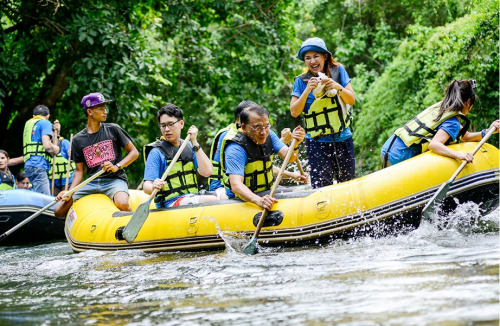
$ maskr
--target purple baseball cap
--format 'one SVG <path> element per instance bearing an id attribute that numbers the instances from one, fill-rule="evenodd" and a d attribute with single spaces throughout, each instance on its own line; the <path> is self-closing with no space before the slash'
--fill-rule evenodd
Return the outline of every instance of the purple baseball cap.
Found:
<path id="1" fill-rule="evenodd" d="M 86 110 L 103 103 L 108 103 L 113 101 L 110 100 L 106 101 L 104 97 L 101 93 L 91 93 L 85 96 L 84 96 L 80 104 L 81 104 L 84 110 Z"/>

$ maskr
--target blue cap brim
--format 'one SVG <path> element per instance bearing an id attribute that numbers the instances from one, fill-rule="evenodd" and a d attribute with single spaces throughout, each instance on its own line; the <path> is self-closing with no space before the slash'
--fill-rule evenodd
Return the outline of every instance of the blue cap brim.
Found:
<path id="1" fill-rule="evenodd" d="M 307 45 L 299 49 L 297 57 L 302 61 L 304 61 L 304 56 L 306 52 L 311 51 L 315 51 L 329 54 L 330 58 L 332 56 L 331 52 L 320 47 L 315 45 Z"/>

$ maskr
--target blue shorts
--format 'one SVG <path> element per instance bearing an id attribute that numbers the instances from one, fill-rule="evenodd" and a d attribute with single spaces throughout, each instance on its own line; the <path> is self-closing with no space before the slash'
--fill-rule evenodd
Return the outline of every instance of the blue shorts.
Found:
<path id="1" fill-rule="evenodd" d="M 97 178 L 74 193 L 72 197 L 74 202 L 81 198 L 87 195 L 94 194 L 104 194 L 113 200 L 116 193 L 120 192 L 124 192 L 130 195 L 128 189 L 127 182 L 121 179 L 111 178 Z"/>

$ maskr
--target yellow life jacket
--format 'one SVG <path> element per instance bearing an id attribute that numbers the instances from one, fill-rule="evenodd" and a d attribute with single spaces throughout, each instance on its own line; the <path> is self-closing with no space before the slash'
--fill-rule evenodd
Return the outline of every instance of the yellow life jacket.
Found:
<path id="1" fill-rule="evenodd" d="M 7 173 L 3 171 L 0 171 L 0 180 L 1 178 L 0 190 L 8 190 L 15 189 L 17 188 L 16 183 L 14 177 L 10 172 L 10 171 Z"/>
<path id="2" fill-rule="evenodd" d="M 54 176 L 55 180 L 62 180 L 66 178 L 68 162 L 66 158 L 61 155 L 61 151 L 55 157 L 55 164 L 53 164 L 51 155 L 47 160 L 51 166 L 48 173 L 49 179 L 52 179 L 52 169 L 55 165 L 55 174 Z M 74 173 L 76 169 L 75 163 L 71 160 L 70 167 L 70 175 Z M 62 141 L 65 139 L 61 136 L 58 141 L 58 145 L 61 150 L 62 148 Z"/>
<path id="3" fill-rule="evenodd" d="M 423 144 L 428 145 L 437 131 L 438 126 L 445 121 L 453 117 L 458 116 L 465 121 L 465 126 L 461 128 L 458 136 L 455 142 L 457 142 L 467 131 L 470 125 L 470 122 L 468 118 L 460 112 L 445 111 L 439 120 L 435 121 L 440 109 L 441 102 L 438 102 L 424 110 L 415 117 L 409 121 L 402 127 L 396 130 L 395 134 L 409 147 L 414 144 Z M 428 146 L 422 147 L 422 152 L 426 151 Z M 451 139 L 447 144 L 452 143 Z"/>
<path id="4" fill-rule="evenodd" d="M 208 184 L 210 185 L 212 181 L 217 180 L 218 180 L 222 181 L 223 177 L 220 159 L 219 162 L 218 162 L 214 160 L 217 153 L 217 146 L 221 136 L 224 132 L 228 131 L 232 128 L 236 129 L 235 124 L 233 123 L 222 129 L 218 131 L 211 146 L 210 153 L 210 158 L 212 162 L 213 168 L 211 176 L 209 177 Z M 220 149 L 219 151 L 219 159 L 220 157 Z"/>
<path id="5" fill-rule="evenodd" d="M 226 146 L 232 142 L 237 143 L 245 149 L 248 158 L 248 162 L 244 170 L 244 183 L 251 191 L 255 193 L 272 189 L 275 180 L 272 165 L 274 157 L 273 145 L 272 144 L 271 137 L 268 137 L 263 145 L 257 145 L 241 131 L 238 131 L 234 136 L 223 139 L 226 140 L 221 149 L 221 158 L 223 163 L 225 159 L 225 152 Z M 231 189 L 228 175 L 223 179 L 225 187 Z M 223 164 L 224 172 L 226 171 L 225 167 Z"/>
<path id="6" fill-rule="evenodd" d="M 338 94 L 333 97 L 328 97 L 325 93 L 322 97 L 314 100 L 307 113 L 304 113 L 305 127 L 305 131 L 313 138 L 335 133 L 338 133 L 350 126 L 352 119 L 352 113 L 351 106 L 344 103 Z M 330 72 L 330 77 L 338 83 L 340 83 L 340 74 L 338 66 L 333 66 Z M 297 77 L 307 84 L 310 79 L 316 76 L 309 71 Z"/>
<path id="7" fill-rule="evenodd" d="M 48 154 L 43 146 L 43 142 L 35 142 L 31 140 L 32 138 L 34 126 L 42 119 L 42 116 L 38 115 L 27 121 L 24 128 L 23 135 L 23 154 L 24 162 L 26 162 L 31 156 L 35 155 L 42 156 L 47 160 L 52 156 Z"/>
<path id="8" fill-rule="evenodd" d="M 158 193 L 155 199 L 155 203 L 162 201 L 178 196 L 190 193 L 194 194 L 198 193 L 198 187 L 196 171 L 194 164 L 194 160 L 191 148 L 186 146 L 167 177 L 165 181 L 165 185 Z M 167 161 L 167 168 L 170 163 L 178 151 L 178 149 L 162 137 L 155 142 L 149 144 L 144 147 L 144 157 L 146 162 L 149 154 L 153 148 L 157 148 L 165 157 Z"/>

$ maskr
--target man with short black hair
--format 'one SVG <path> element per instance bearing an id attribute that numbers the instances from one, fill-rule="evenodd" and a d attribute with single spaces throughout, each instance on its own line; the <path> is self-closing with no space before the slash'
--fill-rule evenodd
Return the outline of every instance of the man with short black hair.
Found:
<path id="1" fill-rule="evenodd" d="M 269 209 L 276 200 L 268 194 L 274 183 L 273 163 L 274 153 L 283 158 L 287 155 L 288 148 L 270 128 L 269 113 L 265 108 L 258 106 L 244 109 L 240 116 L 241 127 L 236 136 L 226 142 L 226 144 L 222 149 L 223 167 L 226 177 L 224 183 L 228 197 L 232 199 L 236 195 L 246 201 L 251 202 L 264 209 Z M 301 126 L 297 126 L 292 133 L 292 137 L 298 141 L 290 162 L 296 161 L 297 157 L 298 144 L 304 140 L 305 132 Z M 293 190 L 281 186 L 277 192 L 288 192 Z"/>
<path id="2" fill-rule="evenodd" d="M 180 136 L 184 126 L 183 113 L 181 109 L 171 103 L 160 109 L 157 114 L 157 118 L 162 136 L 159 140 L 145 146 L 144 155 L 146 161 L 143 187 L 144 193 L 151 194 L 155 188 L 159 190 L 155 199 L 157 208 L 180 206 L 215 201 L 219 200 L 216 196 L 199 194 L 196 172 L 203 176 L 207 177 L 211 175 L 213 167 L 210 160 L 199 145 L 197 141 L 198 130 L 194 125 L 189 128 L 188 133 L 191 141 L 184 149 L 165 181 L 160 180 L 163 174 L 178 151 L 183 141 Z"/>
<path id="3" fill-rule="evenodd" d="M 37 105 L 33 111 L 33 118 L 27 121 L 24 128 L 23 137 L 23 147 L 24 167 L 26 174 L 32 185 L 35 192 L 50 195 L 50 186 L 47 173 L 50 168 L 49 160 L 52 154 L 56 154 L 60 151 L 60 147 L 51 143 L 53 127 L 49 120 L 50 116 L 50 112 L 47 106 L 43 105 Z"/>
<path id="4" fill-rule="evenodd" d="M 74 136 L 72 144 L 71 156 L 76 165 L 76 169 L 70 190 L 80 184 L 83 179 L 85 166 L 89 178 L 102 169 L 106 172 L 77 191 L 72 195 L 72 199 L 76 201 L 86 195 L 101 193 L 106 195 L 113 200 L 118 209 L 122 211 L 133 211 L 129 205 L 128 179 L 123 168 L 131 164 L 139 155 L 128 134 L 117 124 L 105 123 L 107 116 L 107 102 L 101 93 L 92 93 L 85 96 L 80 103 L 87 117 L 87 127 Z M 69 196 L 55 208 L 55 216 L 64 216 L 72 203 Z M 57 197 L 60 201 L 66 191 L 61 191 Z M 122 159 L 122 148 L 128 154 Z"/>

